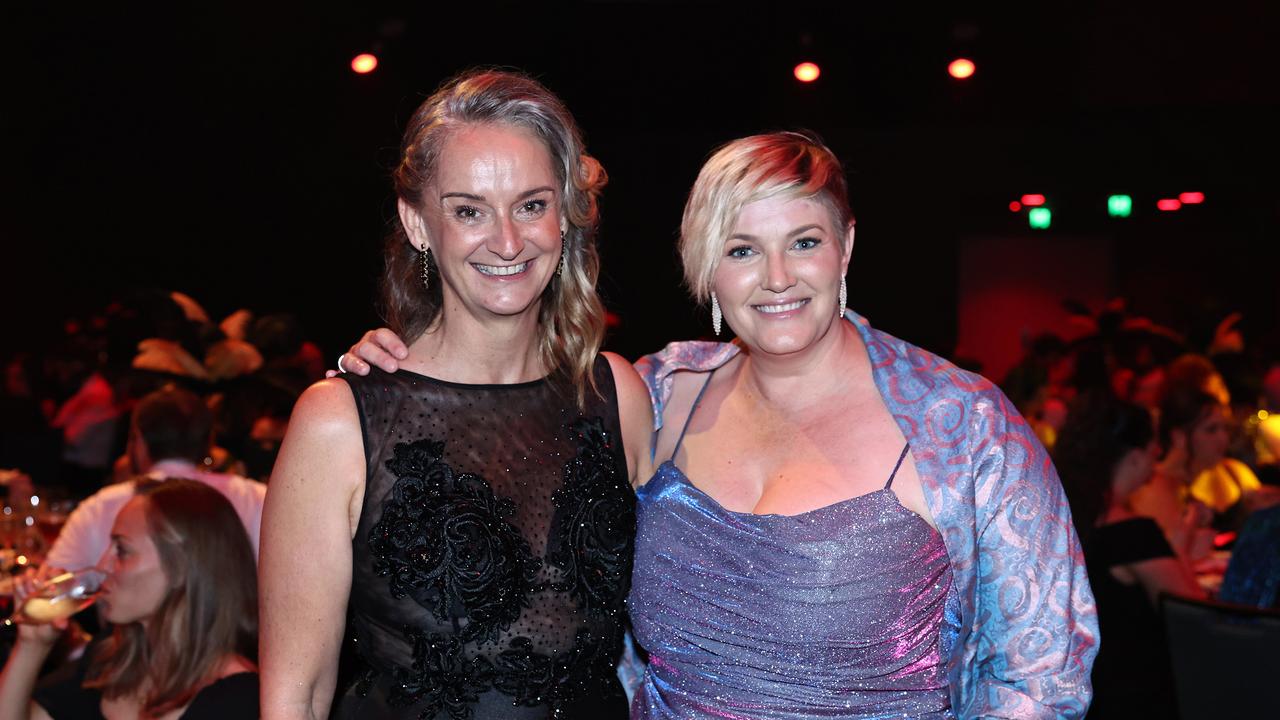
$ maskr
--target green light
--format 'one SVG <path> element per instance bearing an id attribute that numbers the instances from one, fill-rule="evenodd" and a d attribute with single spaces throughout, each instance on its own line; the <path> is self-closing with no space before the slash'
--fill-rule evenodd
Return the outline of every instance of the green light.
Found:
<path id="1" fill-rule="evenodd" d="M 1132 200 L 1131 196 L 1122 194 L 1110 195 L 1107 202 L 1108 212 L 1111 217 L 1129 217 L 1132 209 Z"/>
<path id="2" fill-rule="evenodd" d="M 1049 228 L 1051 221 L 1051 211 L 1046 207 L 1036 207 L 1029 210 L 1028 217 L 1030 227 L 1034 229 L 1045 229 Z"/>

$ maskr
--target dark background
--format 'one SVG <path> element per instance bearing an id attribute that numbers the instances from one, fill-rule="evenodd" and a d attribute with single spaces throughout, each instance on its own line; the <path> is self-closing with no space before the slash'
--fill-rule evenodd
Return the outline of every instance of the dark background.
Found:
<path id="1" fill-rule="evenodd" d="M 3 215 L 0 219 L 0 342 L 12 347 L 48 342 L 67 318 L 96 310 L 123 288 L 153 286 L 186 291 L 218 318 L 239 307 L 298 313 L 308 333 L 332 355 L 377 321 L 372 303 L 381 242 L 394 206 L 388 178 L 403 124 L 416 105 L 447 76 L 475 64 L 511 65 L 530 71 L 565 99 L 612 178 L 604 199 L 602 293 L 622 321 L 608 345 L 630 356 L 709 331 L 707 316 L 680 290 L 674 243 L 685 194 L 706 154 L 723 141 L 762 130 L 803 127 L 820 132 L 846 163 L 858 228 L 849 303 L 884 328 L 947 356 L 957 349 L 958 262 L 970 238 L 1000 236 L 1053 247 L 1058 238 L 1092 237 L 1109 247 L 1108 290 L 1162 323 L 1200 334 L 1228 309 L 1244 309 L 1246 333 L 1272 333 L 1280 310 L 1279 59 L 1280 5 L 1273 3 L 1030 3 L 955 10 L 918 3 L 676 3 L 619 1 L 521 4 L 419 3 L 338 10 L 270 3 L 0 10 L 4 90 L 0 115 Z M 1026 191 L 1046 193 L 1055 212 L 1052 229 L 1034 234 L 1006 205 Z M 1206 204 L 1168 215 L 1155 212 L 1155 200 L 1187 190 L 1204 191 Z M 1133 218 L 1108 220 L 1105 197 L 1127 191 L 1136 200 Z M 960 53 L 977 62 L 977 75 L 963 84 L 946 75 L 946 64 Z M 382 64 L 371 76 L 354 75 L 348 62 L 363 51 L 376 51 Z M 820 63 L 824 74 L 810 86 L 792 79 L 792 65 L 806 59 Z M 993 275 L 1030 271 L 1011 263 L 986 268 Z"/>

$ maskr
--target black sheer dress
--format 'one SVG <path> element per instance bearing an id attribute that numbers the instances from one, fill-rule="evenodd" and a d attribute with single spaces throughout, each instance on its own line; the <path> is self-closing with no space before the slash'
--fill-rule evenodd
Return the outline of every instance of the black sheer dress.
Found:
<path id="1" fill-rule="evenodd" d="M 628 708 L 614 668 L 622 650 L 625 599 L 629 587 L 635 529 L 634 496 L 627 475 L 612 375 L 607 360 L 598 357 L 593 373 L 602 398 L 589 390 L 586 411 L 580 413 L 572 397 L 547 380 L 510 385 L 459 385 L 404 371 L 391 375 L 374 369 L 368 377 L 343 376 L 352 387 L 361 419 L 368 470 L 362 514 L 354 541 L 349 632 L 362 668 L 334 711 L 337 718 L 495 719 L 500 718 L 626 718 Z"/>

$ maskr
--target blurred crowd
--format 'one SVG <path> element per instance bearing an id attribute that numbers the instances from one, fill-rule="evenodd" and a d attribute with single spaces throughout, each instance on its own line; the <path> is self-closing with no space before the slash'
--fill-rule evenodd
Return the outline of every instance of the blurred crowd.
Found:
<path id="1" fill-rule="evenodd" d="M 1156 518 L 1171 540 L 1183 541 L 1189 525 L 1201 531 L 1191 556 L 1203 556 L 1211 529 L 1220 545 L 1228 543 L 1252 511 L 1275 503 L 1280 482 L 1280 350 L 1273 336 L 1247 345 L 1237 312 L 1224 317 L 1199 347 L 1173 331 L 1126 312 L 1123 302 L 1115 301 L 1095 317 L 1080 316 L 1088 331 L 1070 342 L 1052 334 L 1041 334 L 1028 341 L 1025 355 L 1000 384 L 1054 456 L 1070 495 L 1075 466 L 1097 462 L 1095 447 L 1058 447 L 1063 431 L 1072 427 L 1072 411 L 1087 403 L 1096 406 L 1103 399 L 1136 405 L 1149 413 L 1156 433 L 1152 450 L 1156 457 L 1150 479 L 1139 488 L 1134 502 L 1141 514 Z M 1078 487 L 1072 500 L 1087 525 L 1099 500 Z"/>
<path id="2" fill-rule="evenodd" d="M 204 398 L 213 415 L 215 442 L 202 462 L 206 469 L 266 481 L 294 401 L 309 384 L 323 376 L 324 368 L 319 349 L 305 337 L 296 317 L 288 314 L 259 315 L 243 308 L 216 322 L 195 299 L 178 292 L 136 291 L 94 312 L 67 321 L 59 338 L 47 347 L 12 347 L 3 355 L 4 383 L 0 398 L 0 468 L 19 468 L 38 484 L 73 497 L 84 497 L 106 484 L 138 474 L 125 453 L 131 414 L 140 397 L 166 386 L 182 387 Z"/>
<path id="3" fill-rule="evenodd" d="M 1080 316 L 1088 330 L 1072 342 L 1047 333 L 1029 341 L 1025 358 L 1004 378 L 1004 388 L 1050 450 L 1069 500 L 1096 601 L 1102 641 L 1092 675 L 1095 697 L 1088 717 L 1177 717 L 1176 695 L 1204 685 L 1197 680 L 1177 675 L 1173 636 L 1166 629 L 1170 601 L 1197 603 L 1213 600 L 1242 608 L 1280 608 L 1280 354 L 1265 341 L 1247 345 L 1238 313 L 1223 318 L 1201 348 L 1142 318 L 1129 316 L 1118 302 L 1096 317 Z M 1232 656 L 1229 663 L 1255 664 L 1252 656 Z M 1200 627 L 1196 634 L 1211 638 L 1209 627 Z"/>

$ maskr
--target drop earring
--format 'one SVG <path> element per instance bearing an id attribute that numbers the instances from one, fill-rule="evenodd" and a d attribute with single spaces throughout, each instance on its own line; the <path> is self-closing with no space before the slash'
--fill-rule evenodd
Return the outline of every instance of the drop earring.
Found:
<path id="1" fill-rule="evenodd" d="M 841 278 L 839 292 L 839 303 L 837 309 L 837 319 L 842 318 L 847 304 L 847 286 L 846 279 L 842 276 Z"/>
<path id="2" fill-rule="evenodd" d="M 722 325 L 722 314 L 716 294 L 712 291 L 711 296 L 711 314 L 714 332 L 716 336 L 720 336 Z"/>
<path id="3" fill-rule="evenodd" d="M 430 249 L 424 244 L 420 252 L 421 262 L 421 276 L 424 289 L 429 290 L 430 288 L 429 276 L 430 260 Z"/>
<path id="4" fill-rule="evenodd" d="M 560 235 L 562 243 L 562 252 L 557 271 L 557 276 L 563 276 L 566 270 L 567 262 L 568 249 L 565 243 L 565 231 L 561 230 Z"/>

